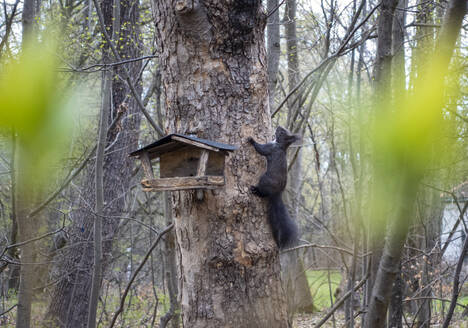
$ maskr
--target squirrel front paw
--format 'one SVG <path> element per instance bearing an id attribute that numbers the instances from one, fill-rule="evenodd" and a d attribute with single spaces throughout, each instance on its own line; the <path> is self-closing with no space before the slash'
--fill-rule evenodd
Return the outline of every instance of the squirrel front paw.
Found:
<path id="1" fill-rule="evenodd" d="M 250 190 L 252 193 L 252 194 L 257 195 L 259 195 L 258 188 L 256 186 L 252 186 L 251 185 Z"/>

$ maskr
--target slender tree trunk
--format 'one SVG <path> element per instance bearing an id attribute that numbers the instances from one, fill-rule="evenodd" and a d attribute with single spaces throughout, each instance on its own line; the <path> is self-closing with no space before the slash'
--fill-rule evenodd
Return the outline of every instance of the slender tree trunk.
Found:
<path id="1" fill-rule="evenodd" d="M 76 209 L 70 213 L 73 219 L 70 234 L 70 247 L 64 255 L 64 260 L 60 265 L 57 278 L 58 282 L 53 289 L 47 316 L 56 326 L 77 328 L 85 326 L 88 317 L 93 259 L 93 250 L 91 246 L 93 225 L 96 215 L 91 209 L 95 209 L 95 178 L 94 161 L 91 161 L 85 174 L 82 192 Z M 107 143 L 113 146 L 107 150 L 104 159 L 104 205 L 103 212 L 104 216 L 120 217 L 124 215 L 126 204 L 125 196 L 130 185 L 134 162 L 127 154 L 137 148 L 138 133 L 140 124 L 140 117 L 137 103 L 133 97 L 129 97 L 130 92 L 125 83 L 119 76 L 122 66 L 113 69 L 111 114 L 106 119 L 110 122 L 121 113 L 120 123 L 107 133 Z M 139 29 L 137 24 L 139 17 L 139 2 L 134 0 L 121 1 L 120 12 L 120 25 L 127 28 L 120 29 L 117 46 L 123 58 L 133 58 L 139 56 Z M 112 243 L 119 227 L 119 220 L 103 218 L 103 258 L 111 259 Z M 112 36 L 113 1 L 106 0 L 101 3 L 105 22 Z M 127 69 L 135 80 L 141 68 L 141 62 L 127 64 Z M 103 274 L 109 265 L 109 261 L 103 261 Z M 141 93 L 141 87 L 137 86 L 137 91 Z"/>
<path id="2" fill-rule="evenodd" d="M 270 15 L 267 20 L 267 63 L 269 100 L 270 110 L 273 110 L 274 106 L 275 92 L 277 83 L 277 79 L 279 67 L 279 62 L 281 50 L 280 47 L 280 33 L 279 4 L 279 0 L 267 0 L 267 11 Z"/>
<path id="3" fill-rule="evenodd" d="M 10 244 L 16 244 L 18 235 L 18 228 L 16 208 L 16 190 L 17 186 L 16 177 L 16 156 L 17 142 L 16 133 L 13 129 L 12 134 L 12 150 L 10 163 L 11 189 L 11 217 L 12 225 L 10 235 Z M 18 291 L 19 285 L 20 266 L 16 265 L 10 264 L 10 271 L 8 279 L 8 290 L 13 289 Z M 7 254 L 13 259 L 17 261 L 19 260 L 19 250 L 17 247 L 13 247 L 8 250 Z"/>
<path id="4" fill-rule="evenodd" d="M 31 169 L 27 152 L 19 146 L 16 153 L 17 157 L 15 161 L 17 164 L 17 169 L 13 168 L 16 172 L 15 183 L 16 181 L 16 194 L 14 198 L 15 203 L 17 230 L 18 228 L 18 242 L 23 242 L 32 239 L 36 233 L 37 221 L 28 216 L 28 211 L 32 204 L 37 187 L 33 179 L 29 179 L 26 173 Z M 35 274 L 36 251 L 33 244 L 29 243 L 21 246 L 21 256 L 20 260 L 21 264 L 19 275 L 20 279 L 19 283 L 17 313 L 16 322 L 16 328 L 29 328 L 31 323 L 31 312 Z M 34 0 L 25 0 L 23 4 L 22 25 L 22 48 L 27 47 L 28 39 L 33 37 L 34 10 Z M 21 145 L 21 140 L 18 136 L 18 145 Z"/>
<path id="5" fill-rule="evenodd" d="M 404 97 L 406 93 L 405 55 L 405 49 L 404 45 L 406 17 L 407 0 L 400 0 L 394 16 L 392 33 L 393 37 L 392 42 L 392 52 L 393 56 L 392 61 L 392 82 L 394 98 L 400 97 Z M 393 284 L 391 295 L 391 300 L 389 305 L 388 326 L 390 328 L 402 328 L 403 304 L 403 294 L 404 282 L 401 275 L 401 265 L 400 263 L 396 278 Z"/>
<path id="6" fill-rule="evenodd" d="M 296 312 L 311 313 L 315 310 L 303 263 L 298 250 L 281 254 L 281 266 L 283 287 L 286 293 L 288 308 L 288 315 L 290 324 L 292 325 L 293 316 Z M 287 0 L 285 9 L 284 22 L 286 40 L 288 88 L 289 93 L 295 88 L 300 78 L 299 69 L 299 54 L 298 50 L 296 17 L 297 7 L 296 0 Z M 291 217 L 297 222 L 299 219 L 299 211 L 302 182 L 302 152 L 301 148 L 293 148 L 290 155 L 290 163 L 292 160 L 292 165 L 289 172 L 286 200 Z M 297 117 L 301 101 L 297 101 L 293 104 L 294 100 L 292 98 L 288 103 L 287 127 L 295 133 L 303 134 L 294 118 Z M 301 96 L 301 90 L 296 93 Z"/>
<path id="7" fill-rule="evenodd" d="M 106 70 L 103 74 L 102 91 L 102 99 L 100 121 L 96 153 L 95 168 L 95 210 L 96 214 L 94 220 L 94 262 L 91 288 L 89 305 L 88 322 L 87 327 L 92 328 L 96 327 L 96 316 L 98 304 L 98 299 L 102 278 L 102 227 L 104 200 L 103 177 L 103 173 L 104 151 L 106 147 L 108 123 L 107 121 L 110 113 L 111 99 L 111 83 L 112 73 Z"/>
<path id="8" fill-rule="evenodd" d="M 24 47 L 26 42 L 29 37 L 32 37 L 32 34 L 34 29 L 35 7 L 35 0 L 24 0 L 23 4 L 22 19 L 22 46 Z"/>
<path id="9" fill-rule="evenodd" d="M 225 159 L 225 187 L 203 193 L 203 200 L 198 200 L 193 191 L 172 192 L 174 218 L 180 257 L 180 288 L 183 325 L 192 328 L 229 327 L 287 327 L 287 321 L 285 297 L 281 286 L 278 250 L 267 225 L 265 201 L 252 197 L 249 188 L 265 169 L 263 161 L 247 143 L 246 138 L 251 136 L 263 142 L 271 138 L 265 53 L 263 32 L 266 20 L 260 0 L 248 1 L 176 1 L 154 1 L 159 57 L 163 68 L 162 80 L 166 95 L 167 132 L 191 133 L 204 138 L 239 145 L 239 149 Z"/>
<path id="10" fill-rule="evenodd" d="M 389 308 L 388 328 L 403 328 L 402 318 L 403 320 L 403 307 L 402 303 L 403 299 L 403 294 L 404 282 L 401 276 L 401 265 L 400 263 L 397 275 L 393 284 L 391 294 Z"/>
<path id="11" fill-rule="evenodd" d="M 376 56 L 374 67 L 374 100 L 375 110 L 381 110 L 380 106 L 384 96 L 391 94 L 391 80 L 392 48 L 392 28 L 395 10 L 399 0 L 383 0 L 379 8 L 380 12 L 378 23 L 378 34 Z M 374 286 L 375 281 L 379 265 L 383 250 L 385 233 L 385 228 L 387 224 L 387 220 L 386 213 L 377 213 L 371 213 L 368 223 L 369 229 L 369 243 L 372 253 L 370 258 L 371 264 L 370 266 L 371 270 L 369 281 L 370 286 Z M 373 171 L 377 171 L 376 165 L 383 165 L 383 159 L 375 159 Z M 370 304 L 371 293 L 367 293 L 368 298 L 367 303 Z M 371 194 L 376 194 L 373 190 Z"/>
<path id="12" fill-rule="evenodd" d="M 459 283 L 460 285 L 460 275 L 463 265 L 465 259 L 468 253 L 468 237 L 466 237 L 464 242 L 456 268 L 453 280 L 452 289 L 452 295 L 450 305 L 442 327 L 444 328 L 448 328 L 450 324 L 456 305 L 460 290 Z M 464 314 L 467 312 L 465 308 Z"/>
<path id="13" fill-rule="evenodd" d="M 377 95 L 385 95 L 391 88 L 391 74 L 392 52 L 392 27 L 394 19 L 395 10 L 398 4 L 398 0 L 382 0 L 380 8 L 380 15 L 378 21 L 378 28 L 377 35 L 378 33 L 376 60 L 374 66 L 374 80 L 376 92 Z"/>
<path id="14" fill-rule="evenodd" d="M 16 197 L 16 206 L 18 226 L 18 242 L 23 242 L 32 239 L 37 231 L 37 221 L 28 217 L 28 211 L 33 203 L 34 193 L 37 188 L 33 181 L 29 180 L 25 172 L 31 169 L 25 161 L 30 160 L 21 147 L 18 147 L 17 156 L 17 161 L 18 165 L 16 181 L 17 181 Z M 33 290 L 35 286 L 35 272 L 36 252 L 34 243 L 29 243 L 21 246 L 21 255 L 20 280 L 18 294 L 18 299 L 16 323 L 16 328 L 29 328 L 31 324 L 31 311 L 33 295 Z"/>
<path id="15" fill-rule="evenodd" d="M 170 307 L 168 312 L 161 317 L 160 322 L 160 328 L 165 328 L 168 322 L 171 321 L 171 327 L 175 328 L 179 327 L 180 316 L 179 311 L 179 307 L 177 282 L 176 243 L 176 237 L 174 231 L 172 230 L 165 235 L 163 247 L 163 252 L 165 267 L 164 273 L 169 299 Z M 168 226 L 173 223 L 172 212 L 171 196 L 170 192 L 164 192 L 165 225 Z"/>
<path id="16" fill-rule="evenodd" d="M 299 63 L 297 43 L 296 13 L 297 9 L 296 0 L 286 0 L 285 12 L 283 22 L 284 20 L 287 54 L 287 64 L 288 88 L 290 93 L 296 86 L 299 79 Z M 292 96 L 288 101 L 288 114 L 286 126 L 291 127 L 291 120 L 295 117 L 294 112 L 298 107 L 299 101 L 296 101 L 293 106 L 294 100 Z"/>

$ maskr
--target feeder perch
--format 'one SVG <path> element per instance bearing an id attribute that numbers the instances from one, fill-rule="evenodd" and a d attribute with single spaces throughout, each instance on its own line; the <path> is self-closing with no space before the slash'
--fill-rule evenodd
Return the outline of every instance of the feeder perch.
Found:
<path id="1" fill-rule="evenodd" d="M 141 182 L 144 191 L 182 190 L 193 189 L 212 189 L 221 187 L 225 185 L 224 171 L 225 158 L 230 151 L 234 151 L 237 147 L 230 145 L 186 135 L 178 134 L 171 134 L 129 154 L 133 156 L 140 158 L 145 177 Z M 160 177 L 156 179 L 152 165 L 152 161 L 159 157 L 159 169 Z"/>

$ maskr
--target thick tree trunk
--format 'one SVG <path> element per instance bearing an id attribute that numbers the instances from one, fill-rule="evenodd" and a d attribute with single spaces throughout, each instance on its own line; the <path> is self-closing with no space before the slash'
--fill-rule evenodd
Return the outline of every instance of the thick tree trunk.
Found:
<path id="1" fill-rule="evenodd" d="M 185 327 L 288 327 L 284 293 L 281 286 L 278 250 L 273 240 L 266 218 L 266 202 L 251 195 L 249 188 L 257 180 L 265 167 L 263 161 L 245 141 L 250 135 L 263 142 L 271 137 L 266 66 L 263 31 L 266 19 L 260 0 L 250 1 L 175 1 L 154 1 L 159 55 L 163 69 L 162 80 L 166 94 L 167 132 L 190 133 L 210 139 L 239 145 L 239 149 L 226 158 L 225 169 L 226 187 L 204 192 L 203 200 L 198 200 L 194 191 L 172 192 L 173 207 L 178 246 L 180 250 L 180 278 L 179 282 L 183 323 Z"/>
<path id="2" fill-rule="evenodd" d="M 54 288 L 48 310 L 47 317 L 59 326 L 72 327 L 83 327 L 86 323 L 89 307 L 89 301 L 93 260 L 92 231 L 95 215 L 93 211 L 95 206 L 94 161 L 90 161 L 84 180 L 83 189 L 76 210 L 71 213 L 73 222 L 70 233 L 70 247 L 64 255 L 65 259 L 60 265 L 58 277 L 59 281 Z M 111 148 L 106 150 L 106 155 L 104 159 L 104 216 L 122 217 L 125 209 L 125 196 L 129 188 L 134 161 L 128 157 L 128 153 L 137 148 L 138 133 L 140 124 L 140 118 L 138 106 L 134 98 L 127 95 L 130 93 L 124 81 L 115 77 L 112 81 L 112 106 L 108 122 L 111 122 L 122 110 L 122 115 L 119 125 L 107 133 L 108 144 L 112 144 Z M 123 58 L 131 58 L 138 57 L 139 31 L 136 23 L 139 18 L 139 5 L 137 0 L 121 1 L 120 12 L 120 24 L 127 27 L 120 30 L 118 47 Z M 119 220 L 103 218 L 103 258 L 111 259 L 112 242 L 119 226 Z M 105 0 L 102 5 L 103 12 L 107 26 L 112 26 L 112 1 Z M 135 62 L 126 67 L 134 79 L 140 71 L 141 63 Z M 103 273 L 109 264 L 108 260 L 103 263 Z M 121 68 L 116 68 L 113 73 L 118 75 Z"/>

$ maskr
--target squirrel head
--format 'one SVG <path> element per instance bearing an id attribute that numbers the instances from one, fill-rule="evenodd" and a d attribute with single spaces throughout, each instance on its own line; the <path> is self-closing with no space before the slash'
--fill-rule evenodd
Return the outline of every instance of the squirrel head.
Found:
<path id="1" fill-rule="evenodd" d="M 276 143 L 283 145 L 286 148 L 290 146 L 293 143 L 298 140 L 300 140 L 300 136 L 295 134 L 292 134 L 287 130 L 280 126 L 278 126 L 275 133 L 276 141 Z"/>

